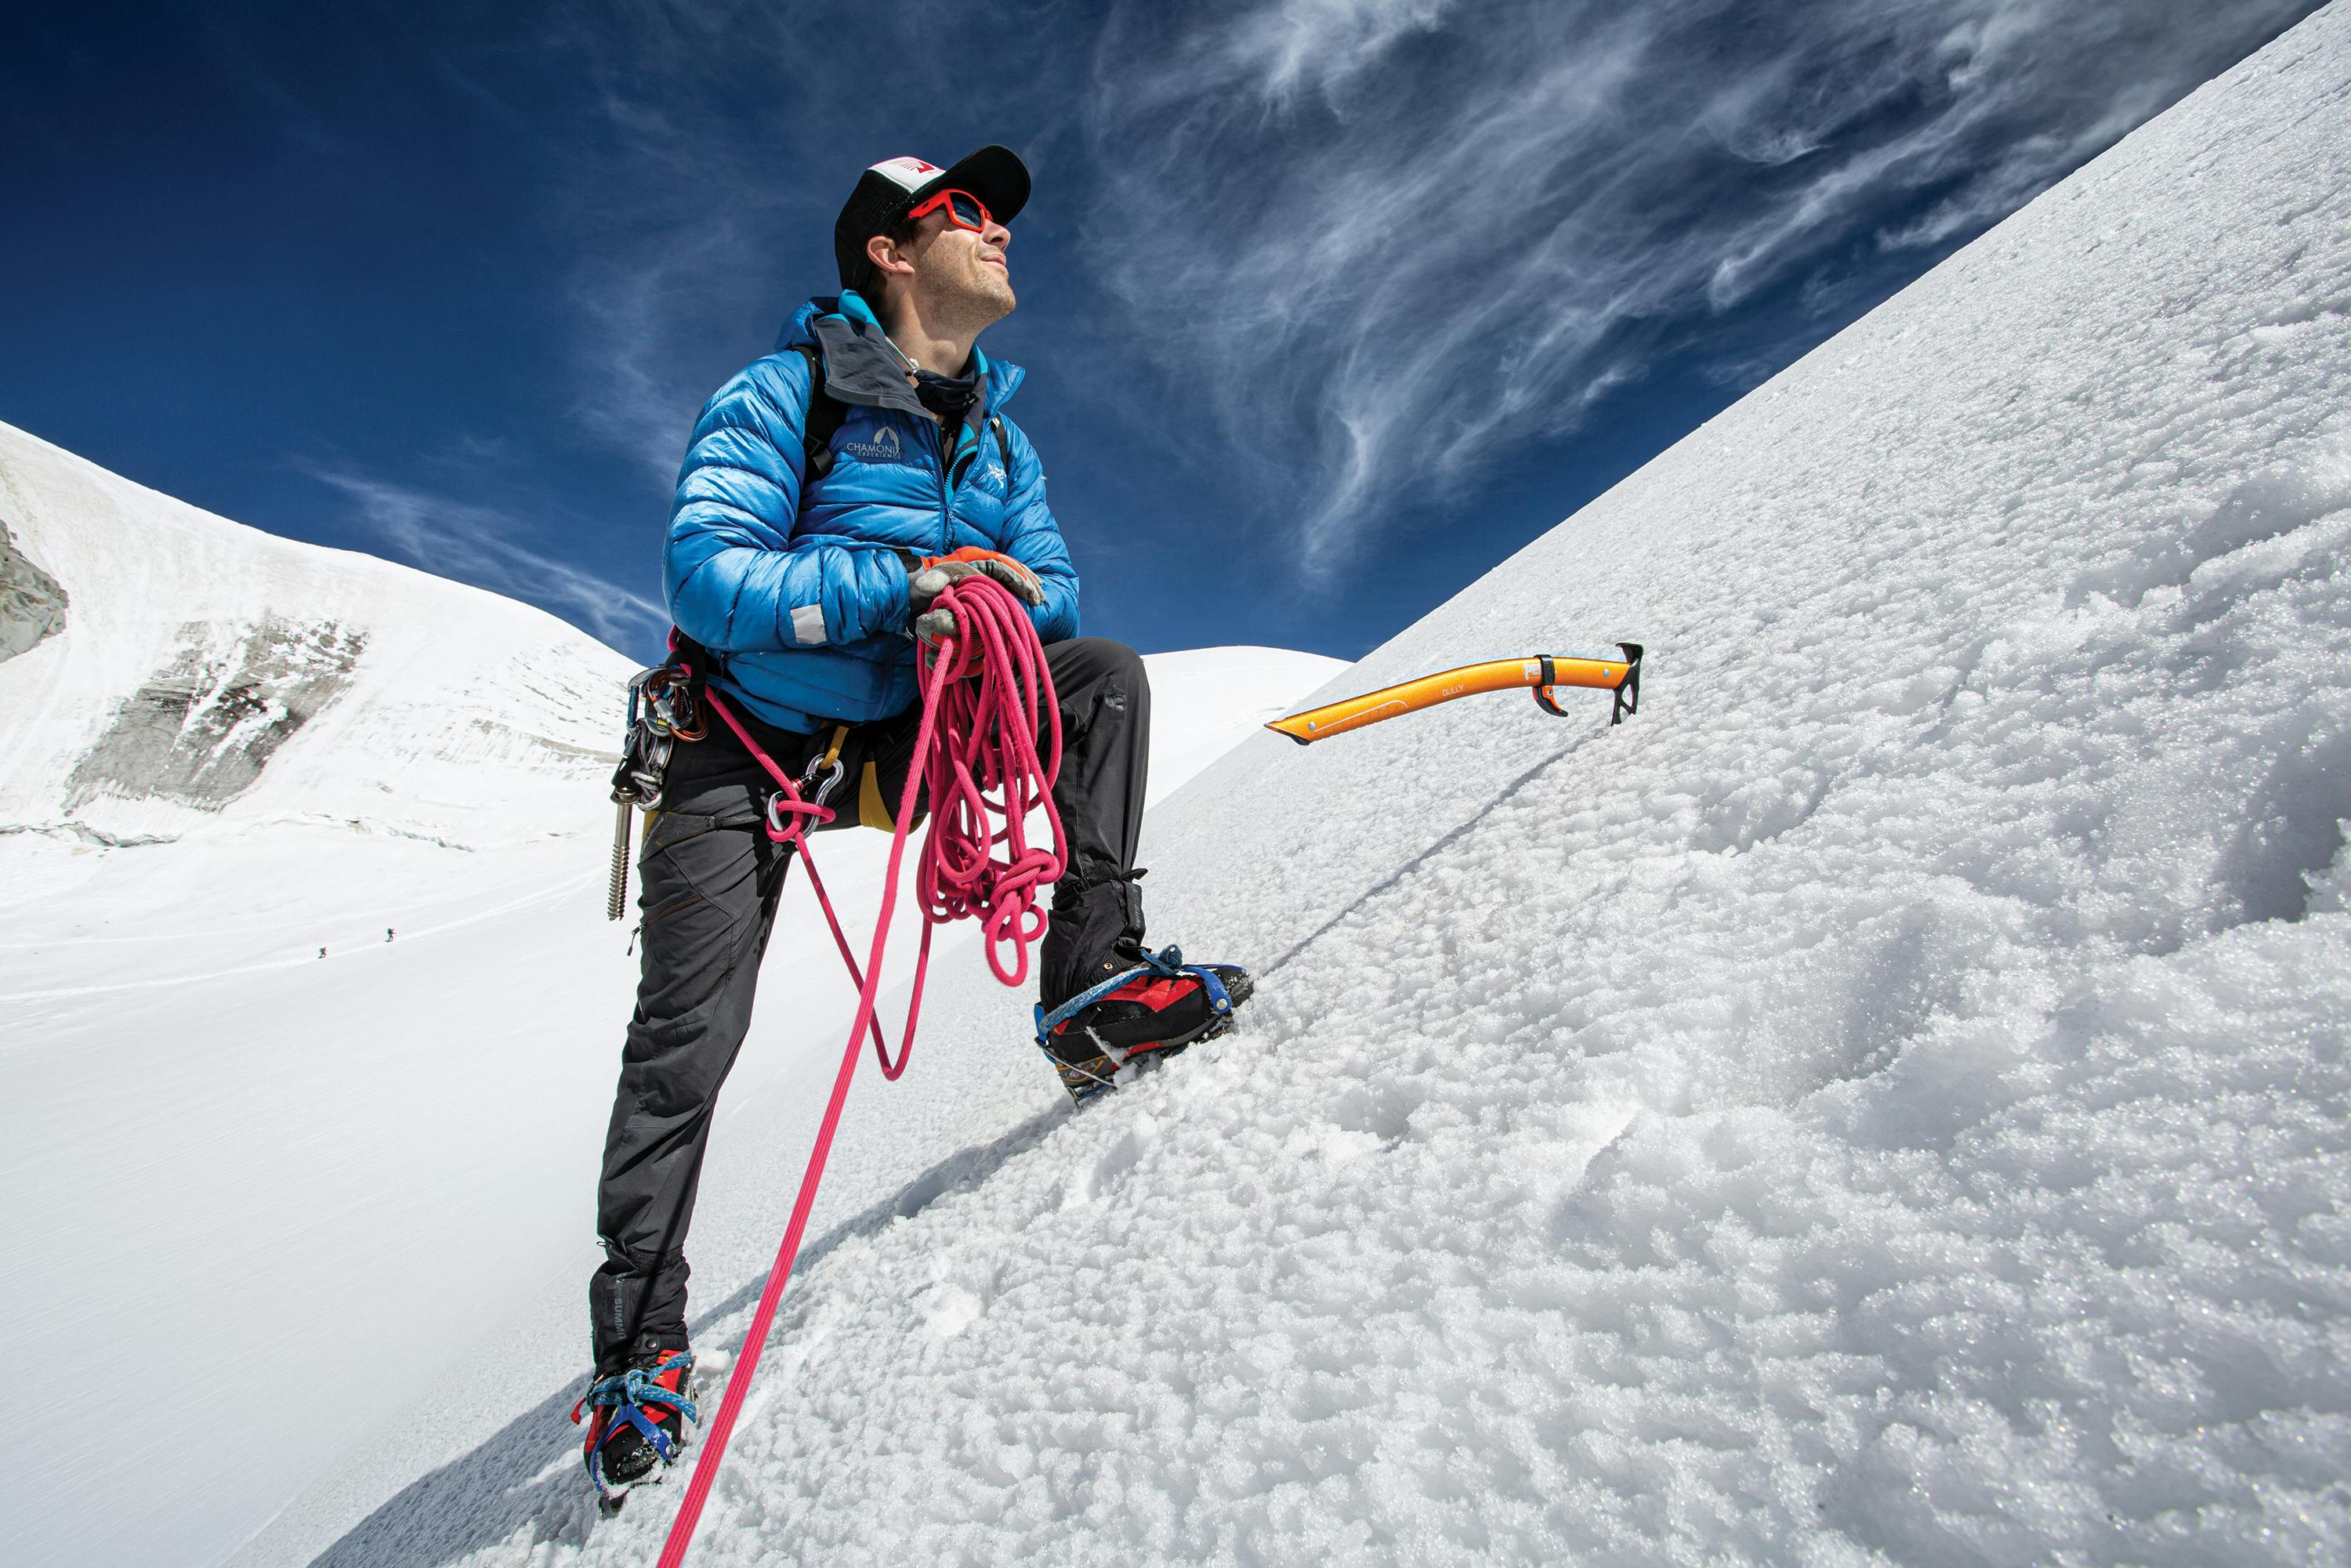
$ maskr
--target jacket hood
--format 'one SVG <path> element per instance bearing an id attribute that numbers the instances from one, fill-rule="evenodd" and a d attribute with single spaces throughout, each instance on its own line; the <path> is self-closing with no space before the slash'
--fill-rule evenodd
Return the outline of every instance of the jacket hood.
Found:
<path id="1" fill-rule="evenodd" d="M 780 329 L 775 350 L 794 350 L 802 344 L 814 345 L 823 354 L 827 392 L 842 402 L 895 409 L 919 414 L 925 413 L 905 379 L 903 358 L 891 344 L 869 305 L 854 290 L 844 290 L 838 296 L 817 296 L 799 308 Z M 975 344 L 972 355 L 987 390 L 984 406 L 990 415 L 1002 408 L 1026 377 L 1021 367 L 989 358 Z"/>

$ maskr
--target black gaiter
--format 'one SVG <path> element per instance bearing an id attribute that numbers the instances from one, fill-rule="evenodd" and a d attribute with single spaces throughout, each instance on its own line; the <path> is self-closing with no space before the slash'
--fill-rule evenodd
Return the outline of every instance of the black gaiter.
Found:
<path id="1" fill-rule="evenodd" d="M 946 427 L 950 430 L 963 422 L 979 392 L 977 371 L 952 379 L 925 369 L 914 371 L 916 397 L 926 410 L 941 417 Z"/>

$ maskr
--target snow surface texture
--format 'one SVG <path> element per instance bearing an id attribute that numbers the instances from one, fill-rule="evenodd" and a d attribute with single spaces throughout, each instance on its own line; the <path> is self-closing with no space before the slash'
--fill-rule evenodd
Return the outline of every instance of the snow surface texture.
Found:
<path id="1" fill-rule="evenodd" d="M 596 1165 L 634 977 L 626 928 L 601 918 L 611 810 L 605 798 L 627 662 L 541 612 L 370 558 L 290 543 L 200 512 L 0 425 L 0 498 L 43 602 L 68 604 L 64 625 L 0 667 L 0 1020 L 1 1246 L 17 1260 L 19 1333 L 70 1336 L 71 1358 L 0 1392 L 0 1422 L 24 1440 L 0 1472 L 0 1557 L 83 1563 L 220 1561 L 360 1435 L 434 1390 L 486 1325 L 559 1276 L 574 1312 L 551 1382 L 573 1371 Z M 1159 715 L 1152 796 L 1159 799 L 1339 665 L 1281 650 L 1214 649 L 1150 656 Z M 739 1098 L 810 1050 L 827 1054 L 854 998 L 803 889 L 796 888 L 769 957 L 772 993 L 729 1090 Z M 827 834 L 820 856 L 852 927 L 871 928 L 883 836 Z"/>
<path id="2" fill-rule="evenodd" d="M 1019 1006 L 970 983 L 942 986 L 905 1082 L 860 1085 L 793 1289 L 703 1523 L 694 1563 L 2336 1563 L 2351 1560 L 2350 873 L 2351 750 L 2351 11 L 2335 6 L 2190 98 L 1495 571 L 1351 673 L 1351 689 L 1479 658 L 1641 638 L 1654 650 L 1643 715 L 1616 730 L 1499 697 L 1463 702 L 1301 750 L 1268 736 L 1238 749 L 1153 824 L 1154 931 L 1262 975 L 1246 1025 L 1072 1118 L 1003 1046 Z M 594 1521 L 551 1384 L 498 1431 L 419 1476 L 324 1554 L 328 1563 L 649 1563 L 676 1506 L 674 1486 Z M 699 1342 L 732 1350 L 792 1195 L 818 1076 L 738 1114 L 705 1175 L 695 1241 Z"/>

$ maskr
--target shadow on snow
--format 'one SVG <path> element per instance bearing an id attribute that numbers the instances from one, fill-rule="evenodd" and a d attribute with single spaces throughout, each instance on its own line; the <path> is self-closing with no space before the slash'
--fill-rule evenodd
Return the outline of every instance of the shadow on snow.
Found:
<path id="1" fill-rule="evenodd" d="M 588 1384 L 585 1373 L 514 1419 L 468 1453 L 417 1479 L 368 1515 L 314 1559 L 314 1568 L 360 1568 L 363 1564 L 445 1564 L 505 1542 L 584 1544 L 598 1519 L 591 1489 L 581 1466 L 579 1432 L 567 1416 Z M 944 1195 L 981 1181 L 1041 1139 L 1070 1114 L 1059 1106 L 1027 1120 L 991 1144 L 964 1148 L 924 1172 L 894 1195 L 836 1227 L 804 1250 L 793 1272 L 799 1278 L 842 1242 L 877 1232 L 897 1218 L 910 1218 Z M 755 1304 L 766 1281 L 762 1275 L 695 1316 L 695 1336 Z M 637 1500 L 636 1509 L 658 1508 L 682 1491 L 683 1474 Z"/>

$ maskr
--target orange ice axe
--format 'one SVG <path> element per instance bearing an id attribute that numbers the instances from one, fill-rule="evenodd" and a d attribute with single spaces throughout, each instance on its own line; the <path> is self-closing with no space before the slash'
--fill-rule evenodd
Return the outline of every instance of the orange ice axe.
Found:
<path id="1" fill-rule="evenodd" d="M 1569 716 L 1554 699 L 1555 687 L 1569 686 L 1614 692 L 1613 725 L 1637 712 L 1643 644 L 1620 642 L 1621 659 L 1544 654 L 1490 661 L 1439 673 L 1321 706 L 1266 725 L 1302 745 L 1462 696 L 1513 688 L 1531 688 L 1536 705 L 1555 716 Z"/>

